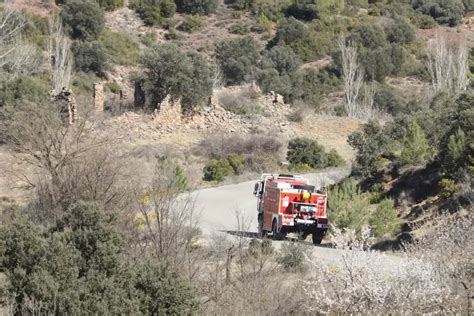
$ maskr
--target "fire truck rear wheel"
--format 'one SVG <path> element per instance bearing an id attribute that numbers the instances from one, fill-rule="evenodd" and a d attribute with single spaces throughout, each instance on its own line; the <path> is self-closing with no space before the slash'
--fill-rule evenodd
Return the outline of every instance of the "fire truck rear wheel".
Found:
<path id="1" fill-rule="evenodd" d="M 312 234 L 312 238 L 313 244 L 317 245 L 321 244 L 325 234 L 320 232 L 316 232 Z"/>
<path id="2" fill-rule="evenodd" d="M 286 233 L 278 233 L 278 227 L 276 219 L 275 221 L 274 219 L 272 225 L 272 229 L 273 239 L 276 240 L 281 240 L 285 238 L 286 237 Z"/>

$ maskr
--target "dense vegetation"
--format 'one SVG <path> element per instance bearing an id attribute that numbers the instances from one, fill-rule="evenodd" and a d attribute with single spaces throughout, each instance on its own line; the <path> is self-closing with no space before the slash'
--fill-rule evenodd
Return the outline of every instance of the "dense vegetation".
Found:
<path id="1" fill-rule="evenodd" d="M 332 0 L 310 1 L 288 0 L 186 0 L 133 0 L 128 4 L 144 22 L 142 35 L 108 29 L 105 16 L 124 6 L 124 0 L 57 0 L 57 11 L 64 34 L 48 26 L 48 19 L 28 12 L 12 12 L 13 33 L 0 22 L 0 143 L 8 145 L 22 160 L 24 170 L 13 175 L 26 181 L 29 198 L 20 205 L 7 198 L 0 197 L 0 305 L 10 307 L 15 314 L 317 314 L 322 313 L 421 314 L 439 311 L 462 315 L 467 291 L 462 289 L 472 278 L 472 216 L 474 157 L 474 96 L 473 91 L 474 51 L 437 38 L 429 44 L 416 35 L 418 29 L 459 26 L 464 16 L 474 9 L 472 0 Z M 351 117 L 362 124 L 347 140 L 354 150 L 351 177 L 326 188 L 335 245 L 342 234 L 345 246 L 357 248 L 354 241 L 363 243 L 361 250 L 371 247 L 409 247 L 399 241 L 411 240 L 411 220 L 448 216 L 453 220 L 434 236 L 412 246 L 423 248 L 405 252 L 420 260 L 399 268 L 401 274 L 390 278 L 365 270 L 378 262 L 363 262 L 366 252 L 346 252 L 344 268 L 311 266 L 304 243 L 292 243 L 275 250 L 269 240 L 248 240 L 239 233 L 253 229 L 239 226 L 234 241 L 216 239 L 206 245 L 198 242 L 200 235 L 192 197 L 186 195 L 192 177 L 212 184 L 246 173 L 258 174 L 275 170 L 300 173 L 347 164 L 335 150 L 328 151 L 315 140 L 297 137 L 284 141 L 272 131 L 251 130 L 247 136 L 211 134 L 187 152 L 174 155 L 154 145 L 153 152 L 145 159 L 153 164 L 153 175 L 144 181 L 144 166 L 136 164 L 131 155 L 146 155 L 141 148 L 130 154 L 110 135 L 101 135 L 102 121 L 87 117 L 93 82 L 107 81 L 106 88 L 116 94 L 122 87 L 114 80 L 132 65 L 140 71 L 122 79 L 143 94 L 140 110 L 155 110 L 163 101 L 179 101 L 187 115 L 208 103 L 216 87 L 256 83 L 264 93 L 276 92 L 293 107 L 288 119 L 295 123 L 303 122 L 304 110 Z M 78 123 L 66 125 L 56 104 L 51 103 L 57 65 L 61 65 L 61 54 L 51 55 L 48 50 L 55 37 L 71 55 L 70 85 L 80 104 Z M 266 114 L 256 92 L 239 88 L 238 92 L 219 95 L 219 103 L 238 120 L 257 119 Z M 226 37 L 194 50 L 186 38 L 201 38 L 209 25 L 222 29 Z M 310 280 L 302 287 L 286 281 L 311 268 L 317 275 L 317 286 Z M 181 155 L 188 164 L 198 159 L 197 176 L 190 177 L 175 156 Z M 234 21 L 224 27 L 213 19 L 224 11 Z M 0 18 L 6 19 L 8 10 L 1 8 Z M 310 297 L 318 305 L 299 300 Z M 348 83 L 349 69 L 356 79 Z M 25 170 L 34 170 L 34 177 L 29 178 Z M 420 90 L 410 89 L 413 81 Z M 350 103 L 359 111 L 351 112 Z M 365 284 L 364 292 L 356 284 Z"/>

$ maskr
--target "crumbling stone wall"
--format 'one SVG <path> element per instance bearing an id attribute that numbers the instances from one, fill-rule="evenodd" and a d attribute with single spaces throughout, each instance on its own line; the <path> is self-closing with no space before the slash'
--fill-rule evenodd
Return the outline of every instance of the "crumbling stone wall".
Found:
<path id="1" fill-rule="evenodd" d="M 93 91 L 94 107 L 96 112 L 103 112 L 104 110 L 104 102 L 105 104 L 104 95 L 104 87 L 102 83 L 95 83 L 93 87 Z"/>

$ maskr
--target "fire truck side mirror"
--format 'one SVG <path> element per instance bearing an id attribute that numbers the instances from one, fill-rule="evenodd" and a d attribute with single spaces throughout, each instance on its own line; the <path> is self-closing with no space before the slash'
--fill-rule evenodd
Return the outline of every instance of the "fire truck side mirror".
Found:
<path id="1" fill-rule="evenodd" d="M 258 197 L 259 196 L 264 192 L 262 192 L 263 186 L 263 182 L 260 181 L 255 183 L 254 190 L 253 194 Z"/>

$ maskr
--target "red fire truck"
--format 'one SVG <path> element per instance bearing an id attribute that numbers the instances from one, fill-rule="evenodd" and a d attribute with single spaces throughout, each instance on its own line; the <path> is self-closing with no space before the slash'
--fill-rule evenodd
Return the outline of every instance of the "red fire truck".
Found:
<path id="1" fill-rule="evenodd" d="M 326 233 L 329 226 L 326 208 L 327 200 L 327 196 L 322 192 L 315 190 L 315 186 L 309 185 L 309 181 L 300 176 L 289 175 L 285 174 L 263 174 L 260 180 L 255 185 L 254 194 L 258 199 L 257 205 L 258 213 L 258 233 L 260 238 L 265 237 L 267 233 L 271 233 L 273 238 L 277 240 L 285 238 L 288 233 L 298 233 L 304 240 L 310 233 L 314 244 L 320 244 Z"/>

